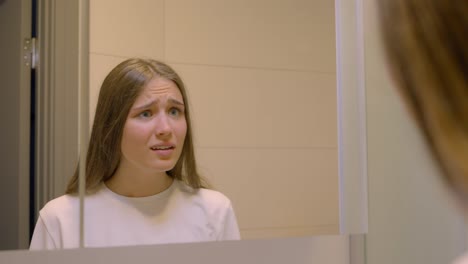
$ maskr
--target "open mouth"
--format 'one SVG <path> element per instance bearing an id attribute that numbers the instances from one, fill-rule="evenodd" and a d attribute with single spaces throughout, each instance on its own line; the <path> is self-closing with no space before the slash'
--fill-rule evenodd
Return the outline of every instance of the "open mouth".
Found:
<path id="1" fill-rule="evenodd" d="M 155 146 L 150 148 L 152 149 L 150 150 L 165 150 L 174 149 L 174 146 Z"/>

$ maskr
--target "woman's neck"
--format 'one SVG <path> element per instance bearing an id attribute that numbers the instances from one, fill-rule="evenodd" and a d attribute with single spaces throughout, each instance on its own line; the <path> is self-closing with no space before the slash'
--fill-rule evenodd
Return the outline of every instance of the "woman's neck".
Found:
<path id="1" fill-rule="evenodd" d="M 160 173 L 138 173 L 127 171 L 121 168 L 119 168 L 113 176 L 108 180 L 105 183 L 108 188 L 114 192 L 121 195 L 129 197 L 144 197 L 154 195 L 159 193 L 165 190 L 171 186 L 173 179 L 164 172 Z"/>

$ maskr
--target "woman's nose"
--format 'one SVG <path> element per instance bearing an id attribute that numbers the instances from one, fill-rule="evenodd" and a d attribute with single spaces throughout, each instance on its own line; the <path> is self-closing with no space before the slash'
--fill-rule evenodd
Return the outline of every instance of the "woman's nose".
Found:
<path id="1" fill-rule="evenodd" d="M 155 132 L 156 136 L 163 137 L 168 136 L 171 134 L 171 130 L 170 121 L 167 116 L 168 115 L 162 114 L 160 114 L 155 120 Z"/>

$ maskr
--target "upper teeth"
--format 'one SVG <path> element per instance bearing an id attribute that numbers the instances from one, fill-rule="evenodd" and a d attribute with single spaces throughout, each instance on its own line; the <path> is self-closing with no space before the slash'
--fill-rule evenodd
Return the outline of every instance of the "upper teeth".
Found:
<path id="1" fill-rule="evenodd" d="M 159 146 L 157 147 L 153 147 L 153 149 L 168 149 L 172 147 L 169 146 Z"/>

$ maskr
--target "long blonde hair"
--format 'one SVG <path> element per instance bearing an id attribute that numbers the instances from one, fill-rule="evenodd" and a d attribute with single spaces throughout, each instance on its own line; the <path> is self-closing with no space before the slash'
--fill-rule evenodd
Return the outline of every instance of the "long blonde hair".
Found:
<path id="1" fill-rule="evenodd" d="M 185 105 L 185 115 L 187 126 L 187 131 L 181 155 L 174 168 L 167 172 L 170 177 L 183 181 L 195 189 L 202 188 L 207 185 L 197 171 L 194 150 L 190 114 L 185 87 L 179 75 L 168 65 L 159 61 L 149 59 L 133 58 L 122 62 L 109 73 L 103 82 L 98 99 L 86 160 L 86 191 L 91 192 L 103 182 L 111 178 L 118 167 L 121 157 L 121 140 L 125 123 L 130 109 L 137 97 L 149 81 L 156 77 L 162 77 L 172 81 L 176 84 L 182 94 Z M 78 168 L 69 182 L 66 190 L 67 194 L 78 193 Z"/>
<path id="2" fill-rule="evenodd" d="M 435 158 L 440 166 L 444 180 L 463 198 L 465 205 L 468 201 L 468 61 L 468 1 L 450 0 L 379 0 L 379 13 L 384 43 L 391 72 L 395 78 L 399 89 L 417 122 Z"/>

